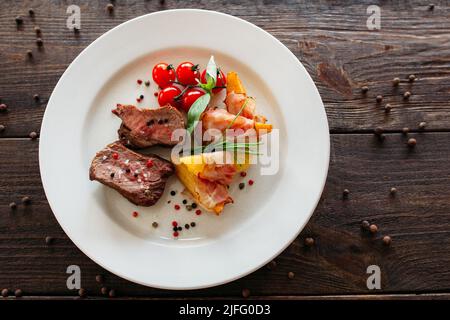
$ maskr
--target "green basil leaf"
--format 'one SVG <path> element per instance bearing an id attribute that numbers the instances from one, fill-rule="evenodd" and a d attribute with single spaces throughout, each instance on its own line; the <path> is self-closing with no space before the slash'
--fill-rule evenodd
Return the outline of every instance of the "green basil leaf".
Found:
<path id="1" fill-rule="evenodd" d="M 207 66 L 206 73 L 207 84 L 210 89 L 212 89 L 215 85 L 217 81 L 217 74 L 218 70 L 216 64 L 214 60 L 214 56 L 211 56 Z"/>
<path id="2" fill-rule="evenodd" d="M 210 103 L 211 96 L 209 93 L 205 93 L 204 95 L 200 97 L 194 102 L 189 110 L 187 117 L 187 131 L 188 131 L 190 135 L 193 131 L 201 115 L 205 110 L 208 105 L 209 101 Z"/>

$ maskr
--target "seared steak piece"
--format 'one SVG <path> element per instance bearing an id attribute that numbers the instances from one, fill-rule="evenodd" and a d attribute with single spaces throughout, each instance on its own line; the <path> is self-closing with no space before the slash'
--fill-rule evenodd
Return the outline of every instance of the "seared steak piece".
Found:
<path id="1" fill-rule="evenodd" d="M 117 141 L 108 145 L 102 150 L 97 153 L 91 164 L 90 171 L 90 180 L 96 180 L 116 190 L 131 202 L 137 205 L 144 206 L 150 206 L 156 203 L 162 195 L 164 190 L 167 179 L 174 173 L 174 167 L 172 163 L 155 155 L 145 156 L 134 152 L 130 150 Z"/>
<path id="2" fill-rule="evenodd" d="M 122 125 L 118 131 L 120 140 L 126 145 L 133 148 L 146 148 L 157 144 L 171 146 L 176 145 L 179 141 L 171 141 L 172 132 L 177 129 L 185 129 L 185 120 L 183 114 L 175 108 L 169 105 L 155 109 L 141 109 L 131 105 L 122 105 L 118 104 L 116 108 L 112 112 L 122 119 Z"/>

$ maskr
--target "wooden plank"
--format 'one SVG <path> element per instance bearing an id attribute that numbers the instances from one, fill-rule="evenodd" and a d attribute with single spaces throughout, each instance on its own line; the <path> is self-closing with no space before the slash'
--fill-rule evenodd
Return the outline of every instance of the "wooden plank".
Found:
<path id="1" fill-rule="evenodd" d="M 95 282 L 96 274 L 105 274 L 107 287 L 116 289 L 118 296 L 240 297 L 242 288 L 248 288 L 254 296 L 338 295 L 374 294 L 450 292 L 450 275 L 447 271 L 450 260 L 450 217 L 448 213 L 450 209 L 448 180 L 450 169 L 447 163 L 450 156 L 449 133 L 420 133 L 412 134 L 418 141 L 416 148 L 412 150 L 405 146 L 406 137 L 400 134 L 388 134 L 382 144 L 370 134 L 333 134 L 329 176 L 323 196 L 314 215 L 301 235 L 276 259 L 277 267 L 273 270 L 264 267 L 249 276 L 226 285 L 204 290 L 175 292 L 153 289 L 133 284 L 108 273 L 82 254 L 64 234 L 52 214 L 41 186 L 38 165 L 38 142 L 25 139 L 0 139 L 0 232 L 0 288 L 21 288 L 25 295 L 75 295 L 66 288 L 66 267 L 71 264 L 78 264 L 82 270 L 82 285 L 90 295 L 99 295 L 100 285 Z M 382 290 L 372 291 L 366 288 L 366 267 L 373 264 L 380 266 L 382 274 Z M 378 225 L 379 233 L 372 237 L 360 230 L 360 221 L 365 219 Z M 7 205 L 12 201 L 20 202 L 21 196 L 31 195 L 32 203 L 28 206 L 21 205 L 12 213 Z M 385 235 L 390 235 L 393 240 L 391 248 L 383 247 L 381 238 Z M 303 240 L 311 235 L 317 243 L 312 249 L 305 247 Z M 351 191 L 348 200 L 342 200 L 342 191 L 345 187 Z M 46 236 L 55 237 L 54 245 L 47 246 L 44 240 Z M 398 191 L 395 197 L 389 196 L 390 187 L 396 187 Z M 295 279 L 288 279 L 287 272 L 295 272 Z"/>
<path id="2" fill-rule="evenodd" d="M 356 4 L 352 1 L 336 3 L 325 1 L 228 1 L 225 6 L 220 0 L 202 1 L 165 1 L 164 5 L 157 1 L 116 1 L 115 12 L 111 17 L 105 10 L 105 1 L 71 1 L 80 6 L 82 14 L 82 30 L 77 36 L 65 27 L 68 3 L 54 0 L 50 1 L 37 0 L 32 3 L 36 13 L 33 19 L 27 17 L 29 2 L 9 1 L 0 1 L 0 99 L 9 106 L 10 113 L 0 114 L 0 123 L 8 127 L 1 137 L 25 137 L 32 131 L 38 131 L 47 101 L 57 81 L 71 61 L 90 43 L 103 33 L 123 22 L 140 15 L 165 9 L 184 8 L 198 8 L 221 11 L 241 17 L 267 30 L 279 39 L 302 61 L 318 87 L 326 107 L 332 132 L 358 132 L 371 130 L 380 125 L 397 132 L 403 127 L 417 128 L 419 122 L 428 121 L 427 130 L 440 131 L 450 130 L 449 106 L 450 54 L 450 8 L 447 1 L 435 1 L 435 10 L 428 11 L 428 4 L 418 0 L 382 2 L 381 31 L 370 31 L 366 28 L 367 8 L 370 2 Z M 44 49 L 38 52 L 35 42 L 36 37 L 33 29 L 37 25 L 41 27 Z M 24 16 L 24 26 L 18 30 L 13 18 L 20 14 Z M 399 88 L 393 89 L 390 82 L 395 76 L 403 79 Z M 388 102 L 395 108 L 387 117 L 381 106 Z M 418 79 L 413 85 L 404 79 L 410 74 L 416 74 Z M 378 93 L 386 97 L 380 107 L 375 102 L 375 97 Z M 408 89 L 413 93 L 409 101 L 403 101 L 402 94 Z M 33 49 L 34 57 L 32 61 L 26 59 L 26 49 Z M 362 95 L 359 88 L 366 84 L 370 88 L 367 95 Z M 40 94 L 40 103 L 33 100 L 33 94 Z"/>

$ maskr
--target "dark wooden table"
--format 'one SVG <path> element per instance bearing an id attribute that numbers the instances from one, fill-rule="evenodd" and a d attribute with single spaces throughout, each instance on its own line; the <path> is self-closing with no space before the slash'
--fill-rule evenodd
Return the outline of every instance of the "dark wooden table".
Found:
<path id="1" fill-rule="evenodd" d="M 2 0 L 0 4 L 0 98 L 9 111 L 0 113 L 0 125 L 7 127 L 0 135 L 0 288 L 21 289 L 25 298 L 76 297 L 78 292 L 68 290 L 66 268 L 73 263 L 82 269 L 82 286 L 92 298 L 102 296 L 95 275 L 104 274 L 106 287 L 115 289 L 118 297 L 241 297 L 242 288 L 248 288 L 254 298 L 375 298 L 450 298 L 450 10 L 448 1 L 436 1 L 432 11 L 427 1 L 236 1 L 200 0 L 188 1 L 116 0 L 113 16 L 106 11 L 107 1 L 22 1 Z M 30 132 L 38 132 L 48 99 L 56 83 L 71 61 L 98 36 L 127 20 L 147 13 L 174 8 L 199 8 L 216 10 L 241 17 L 265 29 L 279 39 L 302 61 L 318 87 L 327 111 L 331 135 L 331 161 L 326 187 L 316 211 L 304 231 L 277 259 L 275 268 L 264 267 L 249 276 L 225 285 L 204 290 L 177 292 L 149 288 L 131 283 L 107 272 L 81 253 L 64 233 L 51 212 L 41 184 L 38 163 L 38 140 L 29 139 Z M 66 28 L 66 8 L 72 3 L 81 6 L 82 29 L 76 34 Z M 368 31 L 366 9 L 371 3 L 381 6 L 381 30 Z M 366 267 L 377 264 L 381 269 L 381 290 L 369 290 L 366 285 Z M 374 236 L 360 230 L 362 219 L 377 224 L 379 231 Z M 44 46 L 38 51 L 34 26 L 41 27 Z M 373 133 L 376 127 L 385 128 L 383 143 Z M 383 246 L 382 239 L 387 234 L 393 239 L 390 247 Z M 316 244 L 309 249 L 304 243 L 305 237 L 312 237 Z M 417 139 L 416 148 L 409 148 L 406 143 L 409 138 Z M 31 196 L 31 205 L 22 205 L 21 198 Z M 23 15 L 23 25 L 18 28 L 14 18 Z M 16 211 L 8 208 L 11 201 L 19 203 Z M 343 189 L 351 190 L 348 199 L 343 199 Z M 384 106 L 388 103 L 393 107 L 390 113 L 385 113 Z M 27 16 L 30 6 L 36 11 L 34 17 Z M 392 80 L 400 77 L 399 87 L 393 87 Z M 50 246 L 45 241 L 47 235 L 55 239 Z M 412 73 L 418 78 L 413 83 L 407 79 Z M 33 50 L 33 59 L 26 58 L 28 49 Z M 404 100 L 403 93 L 411 91 L 411 98 Z M 295 272 L 295 279 L 288 279 L 287 272 Z M 382 103 L 376 103 L 376 95 L 383 95 Z M 401 134 L 404 127 L 411 129 L 408 135 Z M 362 86 L 369 86 L 366 95 L 361 92 Z M 389 195 L 392 187 L 397 189 L 395 196 Z M 420 129 L 419 122 L 426 122 L 426 128 Z M 34 94 L 39 94 L 39 101 L 34 100 Z"/>

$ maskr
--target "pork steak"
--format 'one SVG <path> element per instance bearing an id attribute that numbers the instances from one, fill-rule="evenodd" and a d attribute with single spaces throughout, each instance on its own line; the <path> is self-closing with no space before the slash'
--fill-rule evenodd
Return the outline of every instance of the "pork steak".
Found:
<path id="1" fill-rule="evenodd" d="M 118 131 L 119 139 L 127 146 L 131 148 L 146 148 L 155 145 L 162 145 L 171 146 L 176 145 L 179 141 L 172 141 L 171 137 L 174 130 L 185 128 L 185 118 L 179 110 L 169 105 L 155 109 L 141 109 L 131 105 L 124 105 L 118 104 L 112 112 L 122 119 L 122 123 Z"/>
<path id="2" fill-rule="evenodd" d="M 121 142 L 117 141 L 108 145 L 102 150 L 97 153 L 91 164 L 90 171 L 90 180 L 96 180 L 116 190 L 127 199 L 134 204 L 141 206 L 152 206 L 159 200 L 163 193 L 167 179 L 174 173 L 174 167 L 172 163 L 155 155 L 143 156 L 125 147 Z"/>

